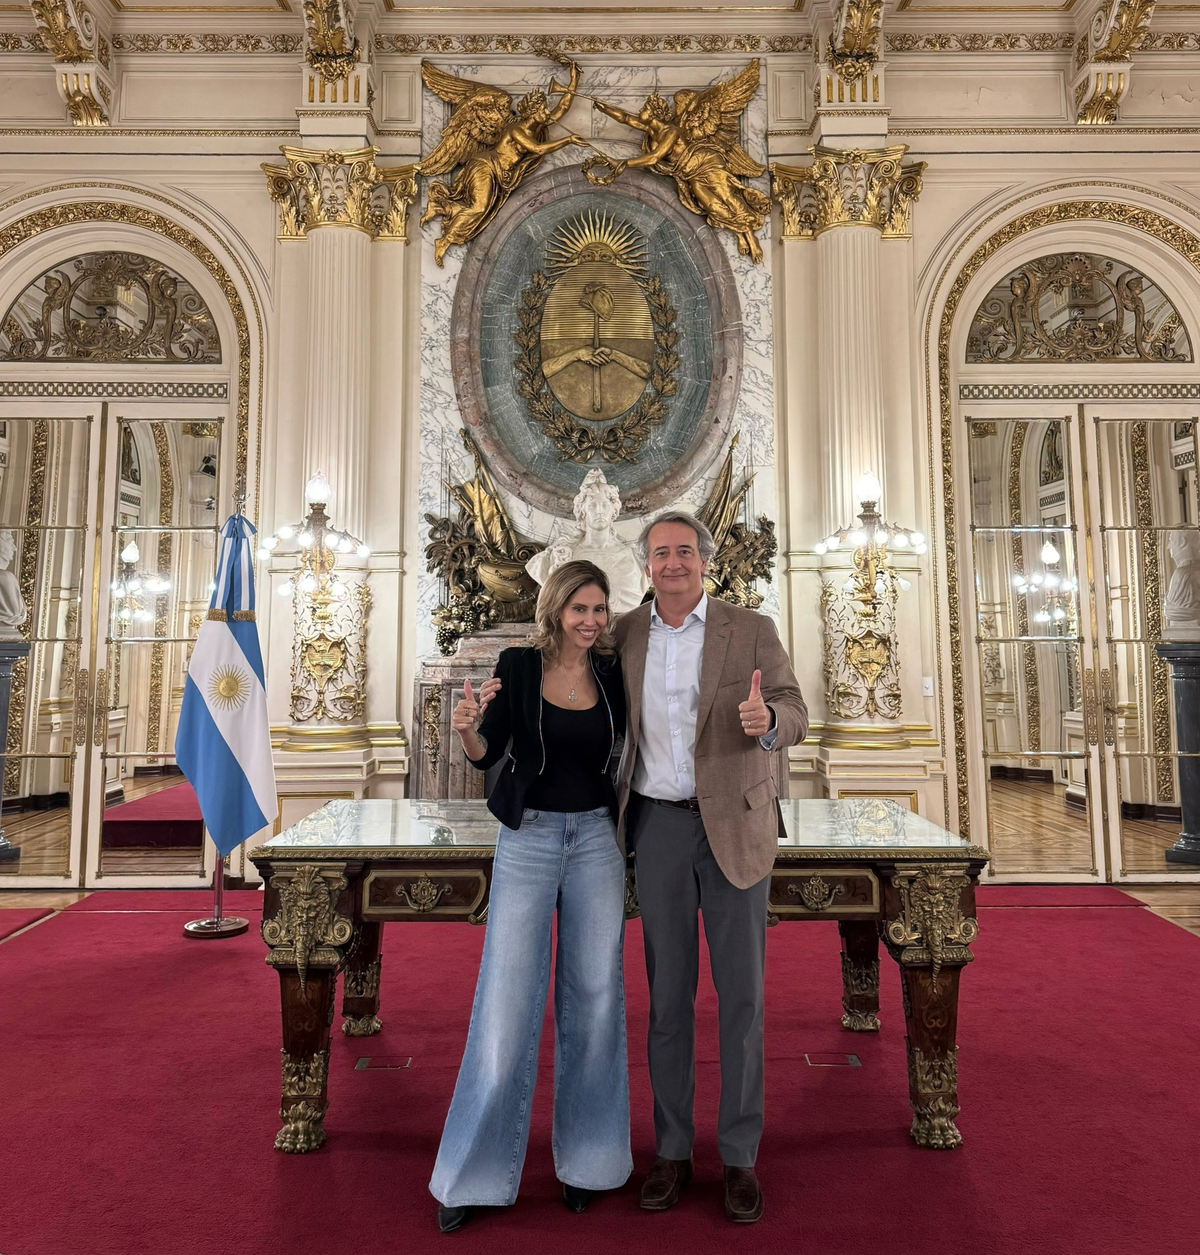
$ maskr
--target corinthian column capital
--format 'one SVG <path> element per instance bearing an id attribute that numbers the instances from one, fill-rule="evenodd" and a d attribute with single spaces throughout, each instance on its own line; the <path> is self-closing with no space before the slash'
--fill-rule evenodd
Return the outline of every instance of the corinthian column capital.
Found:
<path id="1" fill-rule="evenodd" d="M 376 147 L 366 147 L 348 151 L 307 149 L 281 146 L 286 165 L 262 164 L 270 193 L 279 206 L 279 238 L 302 238 L 310 230 L 328 226 L 357 228 L 374 238 L 407 239 L 407 213 L 416 196 L 415 170 L 412 165 L 382 169 L 375 165 Z"/>
<path id="2" fill-rule="evenodd" d="M 813 164 L 804 168 L 775 163 L 771 164 L 772 188 L 783 215 L 784 238 L 810 239 L 838 225 L 861 225 L 877 227 L 885 238 L 911 235 L 911 207 L 920 194 L 926 162 L 916 162 L 904 166 L 905 144 L 870 150 L 827 148 L 819 145 L 812 148 Z"/>

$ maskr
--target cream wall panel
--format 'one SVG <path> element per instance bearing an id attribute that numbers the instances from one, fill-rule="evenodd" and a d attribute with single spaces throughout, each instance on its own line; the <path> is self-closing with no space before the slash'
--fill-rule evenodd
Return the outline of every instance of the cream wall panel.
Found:
<path id="1" fill-rule="evenodd" d="M 969 71 L 964 68 L 940 68 L 926 59 L 889 63 L 887 90 L 893 124 L 939 123 L 973 123 L 982 127 L 1038 122 L 1059 124 L 1067 120 L 1068 88 L 1061 67 L 1032 68 L 1027 61 L 1014 65 L 1000 64 L 999 57 Z"/>
<path id="2" fill-rule="evenodd" d="M 811 93 L 807 74 L 797 69 L 788 68 L 776 69 L 772 67 L 768 71 L 768 128 L 782 127 L 787 128 L 807 125 L 811 109 Z"/>
<path id="3" fill-rule="evenodd" d="M 386 71 L 381 75 L 381 93 L 382 103 L 379 119 L 382 125 L 415 128 L 420 126 L 420 99 L 421 83 L 418 70 L 410 69 Z"/>
<path id="4" fill-rule="evenodd" d="M 1122 102 L 1120 112 L 1121 120 L 1168 125 L 1190 123 L 1200 120 L 1200 70 L 1196 66 L 1160 67 L 1152 63 L 1145 65 L 1135 61 L 1128 97 Z"/>
<path id="5" fill-rule="evenodd" d="M 5 126 L 37 123 L 54 126 L 67 125 L 66 108 L 58 93 L 53 76 L 51 64 L 47 63 L 37 71 L 0 73 L 0 124 Z"/>
<path id="6" fill-rule="evenodd" d="M 122 74 L 118 103 L 120 125 L 165 125 L 185 123 L 219 127 L 223 123 L 249 126 L 271 124 L 293 126 L 301 79 L 293 68 L 277 71 L 250 69 L 243 65 L 238 71 L 217 69 L 205 74 L 181 74 L 167 70 L 127 70 Z"/>

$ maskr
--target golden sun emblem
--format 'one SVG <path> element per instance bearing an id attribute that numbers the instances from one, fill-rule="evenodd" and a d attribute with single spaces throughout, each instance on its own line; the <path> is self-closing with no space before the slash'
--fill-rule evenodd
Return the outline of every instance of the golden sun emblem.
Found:
<path id="1" fill-rule="evenodd" d="M 250 677 L 247 671 L 230 666 L 226 666 L 213 673 L 209 681 L 208 690 L 210 701 L 223 710 L 232 710 L 241 706 L 247 699 L 250 689 Z"/>

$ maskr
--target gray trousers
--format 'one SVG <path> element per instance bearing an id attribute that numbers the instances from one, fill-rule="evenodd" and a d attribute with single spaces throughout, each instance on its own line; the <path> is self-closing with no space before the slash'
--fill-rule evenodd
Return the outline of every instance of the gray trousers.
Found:
<path id="1" fill-rule="evenodd" d="M 634 852 L 650 997 L 648 1052 L 658 1155 L 679 1161 L 691 1156 L 694 1137 L 693 1105 L 695 1084 L 694 1009 L 699 967 L 698 915 L 702 912 L 713 981 L 718 996 L 721 1083 L 717 1147 L 726 1166 L 753 1167 L 763 1127 L 763 994 L 769 876 L 745 891 L 732 886 L 716 864 L 699 814 L 646 801 L 635 794 L 631 797 L 627 829 Z"/>

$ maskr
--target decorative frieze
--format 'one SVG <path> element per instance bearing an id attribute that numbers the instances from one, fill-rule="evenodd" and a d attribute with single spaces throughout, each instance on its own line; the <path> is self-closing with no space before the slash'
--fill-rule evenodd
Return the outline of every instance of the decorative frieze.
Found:
<path id="1" fill-rule="evenodd" d="M 309 230 L 326 225 L 357 228 L 377 239 L 407 239 L 407 214 L 417 192 L 413 165 L 381 169 L 375 165 L 376 148 L 370 147 L 348 151 L 303 149 L 284 145 L 281 149 L 287 166 L 262 165 L 272 198 L 279 204 L 279 238 L 285 239 L 303 238 Z"/>
<path id="2" fill-rule="evenodd" d="M 835 226 L 864 225 L 877 227 L 885 238 L 911 235 L 911 207 L 920 194 L 926 162 L 902 164 L 908 146 L 897 145 L 875 150 L 838 150 L 817 145 L 810 149 L 814 159 L 810 167 L 795 167 L 776 162 L 771 164 L 772 188 L 783 215 L 783 238 L 810 239 Z"/>
<path id="3" fill-rule="evenodd" d="M 444 54 L 463 54 L 474 55 L 500 53 L 556 58 L 564 54 L 628 53 L 648 55 L 691 53 L 806 53 L 813 49 L 811 34 L 762 36 L 746 34 L 661 35 L 537 34 L 528 36 L 515 34 L 418 35 L 406 34 L 375 34 L 374 47 L 377 52 L 407 55 Z"/>

